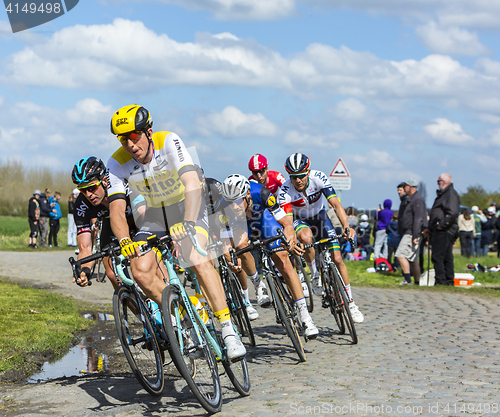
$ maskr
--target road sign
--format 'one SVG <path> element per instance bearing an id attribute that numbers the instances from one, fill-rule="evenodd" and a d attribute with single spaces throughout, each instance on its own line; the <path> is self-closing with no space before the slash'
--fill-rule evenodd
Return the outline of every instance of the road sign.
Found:
<path id="1" fill-rule="evenodd" d="M 348 170 L 341 157 L 339 159 L 332 170 L 330 174 L 330 182 L 335 189 L 342 190 L 350 190 L 351 186 L 351 178 Z"/>

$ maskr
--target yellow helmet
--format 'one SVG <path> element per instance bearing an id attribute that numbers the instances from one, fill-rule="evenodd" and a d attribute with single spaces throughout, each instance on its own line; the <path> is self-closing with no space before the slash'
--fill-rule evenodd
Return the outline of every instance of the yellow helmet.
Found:
<path id="1" fill-rule="evenodd" d="M 133 105 L 124 106 L 114 113 L 111 122 L 111 132 L 116 135 L 123 135 L 138 130 L 142 131 L 151 128 L 153 123 L 152 117 L 147 109 L 141 106 L 135 104 Z"/>

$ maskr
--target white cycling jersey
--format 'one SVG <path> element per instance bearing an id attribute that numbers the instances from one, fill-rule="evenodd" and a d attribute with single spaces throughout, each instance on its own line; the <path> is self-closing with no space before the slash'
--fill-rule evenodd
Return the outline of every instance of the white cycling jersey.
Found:
<path id="1" fill-rule="evenodd" d="M 185 188 L 180 179 L 181 174 L 194 169 L 193 161 L 184 144 L 177 134 L 170 132 L 157 132 L 152 135 L 153 149 L 154 153 L 150 162 L 146 164 L 140 163 L 129 155 L 122 147 L 115 152 L 108 161 L 109 178 L 108 195 L 109 201 L 125 197 L 127 182 L 145 198 L 148 207 L 156 207 L 168 206 L 184 201 Z"/>
<path id="2" fill-rule="evenodd" d="M 315 170 L 311 170 L 309 176 L 309 183 L 304 192 L 298 191 L 293 185 L 289 178 L 281 187 L 278 193 L 279 201 L 280 206 L 284 209 L 287 215 L 292 215 L 300 219 L 307 219 L 316 216 L 323 208 L 323 202 L 321 197 L 324 195 L 327 199 L 336 197 L 336 193 L 325 173 Z"/>

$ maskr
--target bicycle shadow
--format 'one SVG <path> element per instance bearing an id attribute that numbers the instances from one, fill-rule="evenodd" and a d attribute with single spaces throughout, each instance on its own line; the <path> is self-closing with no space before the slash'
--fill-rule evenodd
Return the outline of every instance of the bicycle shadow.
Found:
<path id="1" fill-rule="evenodd" d="M 333 329 L 329 327 L 324 327 L 318 326 L 320 332 L 318 337 L 313 341 L 323 344 L 334 344 L 340 346 L 353 345 L 351 336 L 346 328 L 345 334 L 341 334 L 338 329 Z"/>

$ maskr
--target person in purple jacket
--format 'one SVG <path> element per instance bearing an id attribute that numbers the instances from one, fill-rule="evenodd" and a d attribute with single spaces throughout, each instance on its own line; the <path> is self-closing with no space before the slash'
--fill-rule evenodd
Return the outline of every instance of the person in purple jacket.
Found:
<path id="1" fill-rule="evenodd" d="M 387 236 L 387 227 L 391 221 L 393 213 L 391 209 L 392 205 L 392 201 L 390 199 L 386 199 L 383 204 L 384 209 L 379 208 L 375 216 L 375 220 L 378 221 L 377 230 L 375 235 L 374 250 L 374 260 L 381 257 L 387 259 L 388 255 Z"/>

